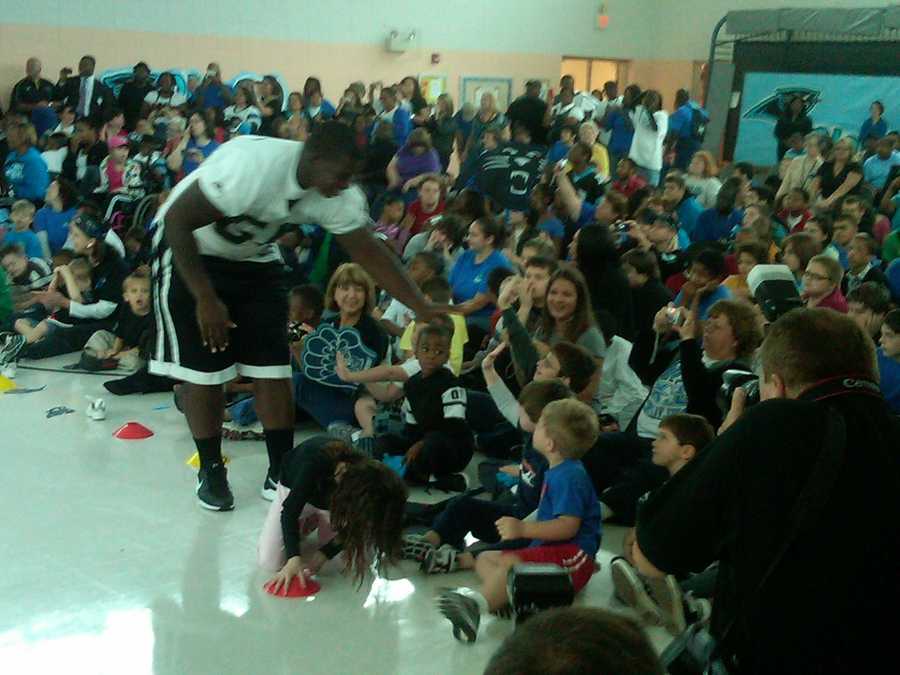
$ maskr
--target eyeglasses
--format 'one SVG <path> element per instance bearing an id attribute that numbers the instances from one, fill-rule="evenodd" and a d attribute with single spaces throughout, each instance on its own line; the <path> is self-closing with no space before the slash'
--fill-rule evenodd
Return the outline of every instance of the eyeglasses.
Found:
<path id="1" fill-rule="evenodd" d="M 819 281 L 828 281 L 829 277 L 827 276 L 808 271 L 804 271 L 803 278 L 808 279 Z"/>

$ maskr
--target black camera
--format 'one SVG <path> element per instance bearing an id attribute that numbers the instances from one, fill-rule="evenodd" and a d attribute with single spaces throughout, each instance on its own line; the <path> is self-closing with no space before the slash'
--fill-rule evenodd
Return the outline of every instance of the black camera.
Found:
<path id="1" fill-rule="evenodd" d="M 723 415 L 727 414 L 730 408 L 735 390 L 741 387 L 746 393 L 746 407 L 754 405 L 760 401 L 760 385 L 758 376 L 754 373 L 743 370 L 731 369 L 723 372 L 722 383 L 716 397 L 717 404 Z"/>
<path id="2" fill-rule="evenodd" d="M 559 565 L 549 564 L 528 563 L 516 565 L 509 570 L 507 578 L 507 591 L 510 605 L 514 613 L 517 626 L 542 610 L 571 605 L 574 599 L 574 587 L 569 573 Z"/>
<path id="3" fill-rule="evenodd" d="M 789 311 L 803 306 L 803 302 L 797 290 L 792 272 L 786 265 L 766 265 L 756 265 L 747 276 L 747 282 L 752 295 L 760 307 L 767 321 L 771 323 Z"/>

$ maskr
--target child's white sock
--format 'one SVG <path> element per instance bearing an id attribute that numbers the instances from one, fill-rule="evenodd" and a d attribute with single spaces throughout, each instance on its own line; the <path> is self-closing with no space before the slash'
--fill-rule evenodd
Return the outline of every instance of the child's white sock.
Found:
<path id="1" fill-rule="evenodd" d="M 489 614 L 489 608 L 487 599 L 479 592 L 473 589 L 466 587 L 460 587 L 454 590 L 460 594 L 475 601 L 477 604 L 481 613 L 484 614 Z"/>

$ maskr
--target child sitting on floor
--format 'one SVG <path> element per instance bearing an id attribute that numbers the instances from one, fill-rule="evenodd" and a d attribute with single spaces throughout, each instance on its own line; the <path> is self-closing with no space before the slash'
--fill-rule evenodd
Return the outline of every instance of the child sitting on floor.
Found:
<path id="1" fill-rule="evenodd" d="M 114 331 L 102 330 L 95 332 L 90 338 L 85 346 L 80 365 L 87 370 L 98 370 L 118 367 L 128 370 L 136 370 L 142 367 L 145 362 L 141 355 L 141 346 L 152 328 L 150 278 L 146 272 L 135 271 L 123 281 L 123 303 L 119 305 L 117 325 Z"/>
<path id="2" fill-rule="evenodd" d="M 448 488 L 463 491 L 466 486 L 463 476 L 451 476 L 464 470 L 474 453 L 474 440 L 466 421 L 466 391 L 448 366 L 452 333 L 448 327 L 432 323 L 424 326 L 418 334 L 414 353 L 416 361 L 409 361 L 402 366 L 409 377 L 403 387 L 405 398 L 403 406 L 406 427 L 402 435 L 387 434 L 375 438 L 375 456 L 380 459 L 387 455 L 404 455 L 405 476 L 408 481 L 416 483 L 427 483 L 431 477 L 445 478 Z"/>
<path id="3" fill-rule="evenodd" d="M 450 348 L 450 367 L 454 374 L 458 376 L 462 368 L 464 349 L 468 341 L 468 334 L 464 316 L 457 314 L 450 314 L 449 317 L 452 322 L 453 336 Z M 434 276 L 422 284 L 422 292 L 426 299 L 436 304 L 444 305 L 450 303 L 452 298 L 452 291 L 449 283 L 444 277 Z M 412 356 L 413 346 L 413 337 L 415 333 L 417 324 L 413 319 L 406 327 L 399 341 L 399 347 L 401 354 L 407 359 Z"/>
<path id="4" fill-rule="evenodd" d="M 74 258 L 71 263 L 55 268 L 53 278 L 49 286 L 49 290 L 61 290 L 70 300 L 80 303 L 88 303 L 91 290 L 91 267 L 85 258 Z M 24 337 L 26 344 L 30 345 L 38 342 L 55 331 L 71 327 L 78 320 L 72 318 L 67 310 L 60 310 L 47 318 L 38 322 L 28 318 L 23 318 L 16 321 L 14 325 L 15 331 Z"/>
<path id="5" fill-rule="evenodd" d="M 49 283 L 51 275 L 50 267 L 43 258 L 30 258 L 25 254 L 24 247 L 19 244 L 9 244 L 0 248 L 0 264 L 6 272 L 10 283 L 24 290 L 37 290 L 44 287 Z"/>
<path id="6" fill-rule="evenodd" d="M 44 252 L 39 239 L 31 228 L 36 211 L 33 203 L 25 199 L 14 202 L 10 210 L 10 219 L 14 225 L 13 229 L 6 230 L 4 236 L 0 238 L 4 245 L 20 244 L 29 258 L 44 258 Z"/>
<path id="7" fill-rule="evenodd" d="M 594 488 L 579 458 L 593 446 L 599 434 L 597 416 L 588 405 L 571 399 L 552 402 L 545 407 L 535 430 L 533 445 L 548 461 L 536 521 L 530 523 L 507 515 L 495 521 L 501 540 L 532 539 L 530 547 L 508 551 L 488 551 L 477 557 L 475 570 L 482 582 L 480 589 L 460 588 L 444 592 L 438 600 L 439 611 L 453 623 L 454 637 L 472 642 L 476 639 L 482 613 L 497 611 L 508 604 L 507 576 L 510 569 L 519 563 L 549 563 L 562 566 L 570 574 L 575 593 L 582 589 L 589 581 L 595 569 L 594 557 L 599 547 L 601 531 L 600 508 Z"/>
<path id="8" fill-rule="evenodd" d="M 518 465 L 511 465 L 517 475 L 517 490 L 506 498 L 490 501 L 466 495 L 455 497 L 436 518 L 431 529 L 423 534 L 411 534 L 403 536 L 403 558 L 420 561 L 422 571 L 429 574 L 452 572 L 459 569 L 472 569 L 476 565 L 473 554 L 465 550 L 465 536 L 470 532 L 480 541 L 494 544 L 500 540 L 495 523 L 502 516 L 524 518 L 537 509 L 547 464 L 546 458 L 532 446 L 531 438 L 535 428 L 535 422 L 549 403 L 572 397 L 572 391 L 560 380 L 532 381 L 522 391 L 516 406 L 515 415 L 506 418 L 519 426 L 523 441 L 522 459 Z M 494 359 L 492 355 L 485 359 L 486 364 Z"/>
<path id="9" fill-rule="evenodd" d="M 632 546 L 635 540 L 635 531 L 632 527 L 626 534 L 623 545 L 623 557 L 614 558 L 611 564 L 611 572 L 616 595 L 619 600 L 636 610 L 644 621 L 655 624 L 663 621 L 668 629 L 677 634 L 683 627 L 683 611 L 678 609 L 681 605 L 681 593 L 673 577 L 656 580 L 644 579 L 636 572 L 631 554 Z M 715 433 L 709 422 L 702 416 L 682 413 L 668 416 L 660 422 L 657 438 L 653 441 L 652 464 L 665 469 L 671 477 L 688 463 L 715 438 Z"/>
<path id="10" fill-rule="evenodd" d="M 314 575 L 330 560 L 343 551 L 345 571 L 361 584 L 373 558 L 391 562 L 399 553 L 404 508 L 408 493 L 403 481 L 385 465 L 366 458 L 335 439 L 325 436 L 315 436 L 284 454 L 275 497 L 271 504 L 259 539 L 258 552 L 260 567 L 278 573 L 270 580 L 272 593 L 286 593 L 295 576 L 304 587 L 308 577 Z M 300 554 L 301 537 L 305 531 L 318 530 L 319 549 L 305 562 Z"/>

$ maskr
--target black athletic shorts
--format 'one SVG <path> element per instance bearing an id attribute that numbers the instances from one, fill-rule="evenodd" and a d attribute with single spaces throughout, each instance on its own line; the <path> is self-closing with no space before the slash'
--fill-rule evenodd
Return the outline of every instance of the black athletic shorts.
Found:
<path id="1" fill-rule="evenodd" d="M 291 377 L 290 354 L 287 335 L 287 294 L 283 265 L 279 262 L 262 263 L 233 261 L 205 255 L 202 260 L 218 296 L 227 307 L 232 321 L 237 327 L 230 330 L 228 349 L 214 353 L 203 344 L 196 318 L 195 301 L 174 266 L 170 250 L 166 250 L 153 262 L 153 298 L 157 332 L 154 353 L 148 365 L 151 373 L 202 385 L 216 385 L 225 383 L 239 376 L 264 379 L 287 379 Z"/>

